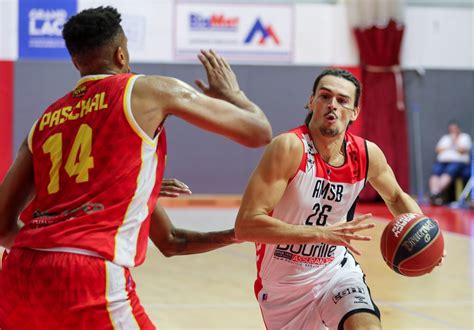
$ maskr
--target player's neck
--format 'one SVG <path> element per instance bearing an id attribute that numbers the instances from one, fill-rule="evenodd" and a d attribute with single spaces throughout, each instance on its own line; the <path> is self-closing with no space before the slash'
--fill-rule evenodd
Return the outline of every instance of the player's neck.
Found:
<path id="1" fill-rule="evenodd" d="M 101 66 L 96 66 L 84 67 L 80 68 L 80 72 L 82 78 L 84 76 L 95 75 L 113 75 L 122 73 L 121 69 L 115 66 L 110 65 L 103 65 Z"/>
<path id="2" fill-rule="evenodd" d="M 327 163 L 334 166 L 339 166 L 343 164 L 345 160 L 344 139 L 344 133 L 335 137 L 328 137 L 313 135 L 313 142 L 316 149 L 320 155 L 323 160 Z"/>

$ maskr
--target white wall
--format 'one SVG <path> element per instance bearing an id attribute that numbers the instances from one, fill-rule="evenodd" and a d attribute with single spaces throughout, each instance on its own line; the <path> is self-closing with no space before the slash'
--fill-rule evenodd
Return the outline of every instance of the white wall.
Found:
<path id="1" fill-rule="evenodd" d="M 451 8 L 447 7 L 418 7 L 408 6 L 406 10 L 406 31 L 402 51 L 402 66 L 406 68 L 461 69 L 474 70 L 474 8 L 464 7 Z M 359 62 L 356 45 L 348 24 L 346 8 L 343 4 L 294 4 L 294 47 L 292 65 L 355 65 Z M 174 0 L 78 0 L 78 9 L 105 4 L 116 6 L 123 14 L 125 31 L 128 31 L 131 56 L 135 62 L 145 62 L 176 63 L 173 52 L 174 34 Z M 16 60 L 18 56 L 18 0 L 0 0 L 0 60 Z M 219 7 L 217 3 L 216 13 Z"/>
<path id="2" fill-rule="evenodd" d="M 18 40 L 18 1 L 10 0 L 0 0 L 0 60 L 13 60 L 17 59 L 18 55 L 18 46 L 17 48 Z"/>

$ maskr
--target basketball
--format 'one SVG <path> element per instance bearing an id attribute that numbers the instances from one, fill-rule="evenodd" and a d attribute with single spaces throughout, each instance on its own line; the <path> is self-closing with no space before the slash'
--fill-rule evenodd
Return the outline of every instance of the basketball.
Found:
<path id="1" fill-rule="evenodd" d="M 382 255 L 384 260 L 391 269 L 402 275 L 411 277 L 424 275 L 430 272 L 439 262 L 442 257 L 444 249 L 444 242 L 442 233 L 436 221 L 424 215 L 411 213 L 407 213 L 394 218 L 385 228 L 382 234 L 380 246 Z"/>

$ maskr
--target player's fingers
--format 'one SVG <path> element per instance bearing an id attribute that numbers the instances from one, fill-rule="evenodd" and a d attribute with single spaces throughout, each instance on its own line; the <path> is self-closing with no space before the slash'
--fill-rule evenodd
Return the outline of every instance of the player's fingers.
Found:
<path id="1" fill-rule="evenodd" d="M 351 240 L 369 241 L 373 239 L 372 238 L 371 236 L 366 236 L 355 234 L 349 234 L 345 237 Z"/>
<path id="2" fill-rule="evenodd" d="M 179 195 L 179 193 L 170 192 L 166 191 L 160 191 L 159 196 L 162 197 L 178 197 Z"/>
<path id="3" fill-rule="evenodd" d="M 368 223 L 366 224 L 361 224 L 357 226 L 357 230 L 363 230 L 370 229 L 375 227 L 375 224 L 373 223 Z"/>
<path id="4" fill-rule="evenodd" d="M 181 181 L 177 179 L 173 178 L 164 178 L 162 181 L 162 186 L 174 186 L 178 187 L 189 188 L 188 186 Z"/>
<path id="5" fill-rule="evenodd" d="M 372 214 L 370 213 L 368 213 L 357 217 L 356 218 L 352 223 L 357 224 L 363 221 L 372 217 Z"/>
<path id="6" fill-rule="evenodd" d="M 208 90 L 208 86 L 201 80 L 196 80 L 194 81 L 196 85 L 201 91 L 206 92 Z"/>
<path id="7" fill-rule="evenodd" d="M 214 52 L 215 57 L 220 67 L 226 69 L 230 69 L 230 67 L 225 63 L 227 62 L 225 62 L 223 57 Z"/>
<path id="8" fill-rule="evenodd" d="M 224 66 L 229 70 L 231 70 L 231 69 L 230 65 L 224 57 L 221 57 L 221 61 L 222 61 Z"/>
<path id="9" fill-rule="evenodd" d="M 182 188 L 187 189 L 189 189 L 189 187 L 183 182 L 175 178 L 169 180 L 172 182 L 173 186 Z"/>
<path id="10" fill-rule="evenodd" d="M 360 256 L 361 254 L 361 252 L 356 248 L 349 243 L 345 245 L 347 249 L 348 248 L 351 252 L 355 253 L 355 254 Z"/>
<path id="11" fill-rule="evenodd" d="M 198 58 L 205 68 L 206 72 L 208 72 L 208 73 L 212 70 L 212 66 L 208 59 L 204 54 L 205 51 L 202 50 L 200 54 L 198 54 Z"/>
<path id="12" fill-rule="evenodd" d="M 190 189 L 188 188 L 172 186 L 165 186 L 167 187 L 162 187 L 161 191 L 163 192 L 167 191 L 165 192 L 182 193 L 191 193 Z"/>
<path id="13" fill-rule="evenodd" d="M 210 49 L 210 53 L 216 61 L 217 65 L 221 67 L 223 66 L 221 58 L 213 49 Z"/>
<path id="14" fill-rule="evenodd" d="M 215 56 L 217 55 L 215 53 L 212 49 L 208 51 L 201 51 L 201 53 L 205 56 L 207 60 L 213 68 L 218 67 L 218 64 Z"/>

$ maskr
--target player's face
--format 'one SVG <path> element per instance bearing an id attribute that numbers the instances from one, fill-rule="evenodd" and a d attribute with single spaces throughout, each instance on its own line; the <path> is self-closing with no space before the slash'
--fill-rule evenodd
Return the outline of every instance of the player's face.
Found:
<path id="1" fill-rule="evenodd" d="M 343 78 L 330 75 L 326 75 L 320 81 L 314 95 L 310 95 L 309 107 L 313 114 L 310 124 L 310 128 L 319 131 L 323 136 L 330 137 L 334 137 L 342 133 L 344 133 L 350 121 L 354 121 L 357 117 L 359 112 L 359 108 L 354 106 L 356 89 L 355 85 L 351 82 Z"/>

